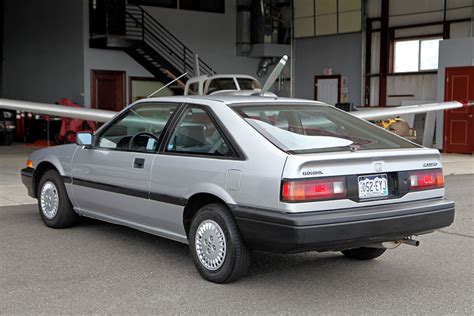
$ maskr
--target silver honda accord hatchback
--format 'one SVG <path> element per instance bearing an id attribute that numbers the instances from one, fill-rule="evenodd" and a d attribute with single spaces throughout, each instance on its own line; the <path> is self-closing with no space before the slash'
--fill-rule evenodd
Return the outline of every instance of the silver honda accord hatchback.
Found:
<path id="1" fill-rule="evenodd" d="M 247 97 L 216 96 L 198 97 L 182 96 L 140 100 L 126 108 L 94 133 L 79 133 L 76 143 L 39 150 L 32 153 L 21 175 L 31 197 L 37 198 L 41 218 L 48 227 L 63 228 L 75 224 L 81 215 L 133 228 L 189 245 L 191 256 L 198 271 L 205 279 L 218 283 L 232 282 L 245 275 L 250 267 L 250 251 L 254 249 L 287 253 L 309 251 L 340 251 L 348 258 L 360 260 L 374 259 L 390 248 L 403 244 L 418 245 L 413 236 L 431 232 L 451 224 L 454 217 L 454 203 L 445 198 L 444 179 L 438 151 L 422 147 L 363 120 L 320 102 L 269 97 Z"/>

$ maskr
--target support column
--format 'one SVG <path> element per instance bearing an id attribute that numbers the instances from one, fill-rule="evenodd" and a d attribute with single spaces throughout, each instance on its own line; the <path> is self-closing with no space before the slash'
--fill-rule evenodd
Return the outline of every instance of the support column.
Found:
<path id="1" fill-rule="evenodd" d="M 381 0 L 381 20 L 380 43 L 380 64 L 379 91 L 379 106 L 386 106 L 387 92 L 387 79 L 389 59 L 389 32 L 388 27 L 389 23 L 389 0 Z"/>

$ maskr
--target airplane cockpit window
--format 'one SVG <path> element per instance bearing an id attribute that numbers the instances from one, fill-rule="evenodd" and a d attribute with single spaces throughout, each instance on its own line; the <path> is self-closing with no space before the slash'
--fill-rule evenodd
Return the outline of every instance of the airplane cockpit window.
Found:
<path id="1" fill-rule="evenodd" d="M 241 90 L 252 90 L 261 89 L 262 87 L 260 83 L 257 80 L 249 78 L 237 78 L 237 80 Z"/>
<path id="2" fill-rule="evenodd" d="M 194 82 L 195 83 L 191 83 L 189 86 L 188 94 L 191 95 L 199 95 L 199 82 Z"/>
<path id="3" fill-rule="evenodd" d="M 234 79 L 232 78 L 215 78 L 217 79 L 212 79 L 210 83 L 209 84 L 208 90 L 208 94 L 210 94 L 217 91 L 224 90 L 237 90 Z"/>
<path id="4" fill-rule="evenodd" d="M 125 150 L 131 150 L 149 152 L 156 152 L 160 136 L 163 131 L 165 126 L 169 119 L 176 109 L 178 105 L 170 104 L 141 104 L 130 109 L 125 116 L 120 119 L 107 128 L 104 132 L 100 134 L 96 144 L 101 148 L 105 148 Z"/>

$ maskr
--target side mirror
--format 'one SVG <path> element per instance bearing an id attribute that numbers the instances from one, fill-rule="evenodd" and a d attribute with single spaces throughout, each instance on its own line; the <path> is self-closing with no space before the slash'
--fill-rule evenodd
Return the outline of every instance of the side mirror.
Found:
<path id="1" fill-rule="evenodd" d="M 89 132 L 78 132 L 76 136 L 76 144 L 80 146 L 84 146 L 88 147 L 92 146 L 92 138 L 93 134 Z"/>

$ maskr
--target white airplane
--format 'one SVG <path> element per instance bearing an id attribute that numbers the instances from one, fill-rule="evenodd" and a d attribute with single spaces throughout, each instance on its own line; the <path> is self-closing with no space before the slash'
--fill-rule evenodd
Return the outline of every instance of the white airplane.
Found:
<path id="1" fill-rule="evenodd" d="M 186 85 L 185 95 L 205 95 L 219 94 L 238 95 L 240 96 L 245 95 L 253 96 L 257 95 L 275 98 L 275 94 L 268 92 L 282 71 L 288 59 L 286 54 L 275 67 L 266 82 L 262 88 L 258 80 L 250 76 L 242 75 L 230 75 L 200 76 L 189 79 Z M 25 101 L 6 99 L 0 99 L 0 108 L 32 113 L 90 120 L 100 122 L 106 122 L 113 118 L 119 112 L 88 108 L 78 108 L 68 107 L 52 104 Z M 474 103 L 463 103 L 455 101 L 387 108 L 383 109 L 379 108 L 361 111 L 350 112 L 353 116 L 368 120 L 377 120 L 409 114 L 415 114 L 440 111 L 461 108 L 467 106 L 473 105 Z"/>

